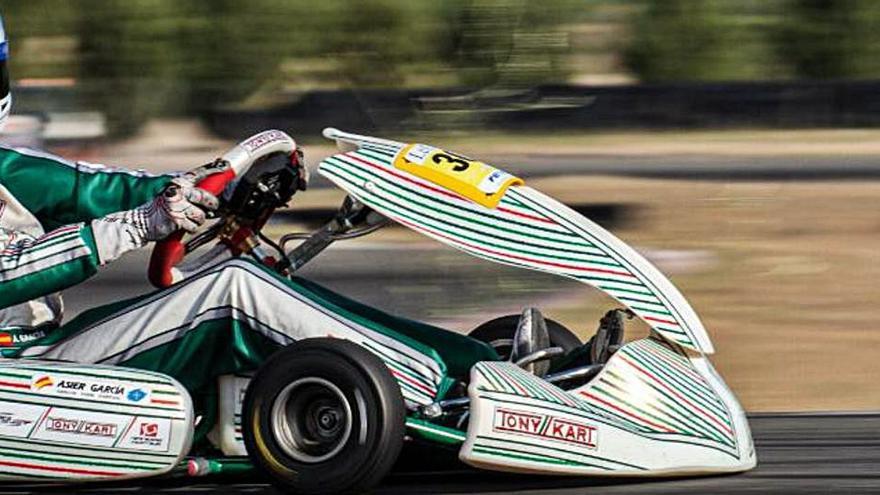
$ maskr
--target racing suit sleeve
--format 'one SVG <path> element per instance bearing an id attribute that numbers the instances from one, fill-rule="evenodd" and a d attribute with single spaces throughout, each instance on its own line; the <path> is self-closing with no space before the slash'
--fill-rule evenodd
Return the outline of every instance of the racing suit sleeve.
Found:
<path id="1" fill-rule="evenodd" d="M 0 309 L 5 308 L 56 292 L 80 283 L 96 273 L 99 262 L 97 250 L 91 228 L 83 224 L 76 224 L 57 229 L 37 238 L 32 238 L 13 232 L 0 229 L 0 244 L 7 245 L 0 253 Z"/>
<path id="2" fill-rule="evenodd" d="M 0 148 L 0 183 L 36 218 L 47 233 L 35 239 L 17 232 L 0 229 L 0 245 L 6 245 L 0 253 L 0 309 L 73 286 L 92 276 L 107 259 L 99 259 L 100 252 L 121 251 L 117 246 L 125 243 L 122 229 L 117 236 L 108 235 L 113 225 L 103 222 L 102 232 L 97 232 L 91 221 L 119 211 L 132 209 L 149 201 L 171 180 L 171 176 L 158 176 L 83 163 L 74 163 L 55 156 L 34 151 Z M 102 240 L 95 237 L 108 237 Z"/>
<path id="3" fill-rule="evenodd" d="M 157 195 L 172 178 L 171 176 L 153 175 L 139 171 L 131 171 L 81 162 L 71 162 L 56 156 L 35 151 L 1 149 L 0 154 L 0 182 L 38 219 L 45 230 L 52 230 L 65 225 L 90 221 L 111 213 L 135 208 L 147 202 Z"/>

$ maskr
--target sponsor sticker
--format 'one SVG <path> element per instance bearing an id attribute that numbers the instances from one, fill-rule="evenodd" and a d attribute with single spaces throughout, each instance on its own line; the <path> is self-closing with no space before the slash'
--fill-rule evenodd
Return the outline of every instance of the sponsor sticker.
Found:
<path id="1" fill-rule="evenodd" d="M 100 437 L 111 437 L 115 438 L 117 434 L 118 425 L 113 423 L 107 423 L 92 421 L 81 419 L 72 419 L 61 416 L 53 416 L 49 415 L 46 420 L 46 430 Z"/>
<path id="2" fill-rule="evenodd" d="M 425 144 L 416 143 L 406 152 L 405 157 L 407 161 L 421 165 L 424 165 L 425 160 L 428 156 L 430 154 L 435 151 L 439 151 L 439 149 Z"/>
<path id="3" fill-rule="evenodd" d="M 52 408 L 32 433 L 31 438 L 41 440 L 94 446 L 113 447 L 120 435 L 129 427 L 133 420 L 131 416 L 117 414 L 92 412 L 62 408 Z"/>
<path id="4" fill-rule="evenodd" d="M 139 402 L 145 398 L 149 393 L 139 388 L 129 391 L 126 396 L 129 401 L 134 402 Z"/>
<path id="5" fill-rule="evenodd" d="M 0 436 L 22 438 L 27 438 L 48 409 L 48 407 L 25 404 L 9 403 L 0 403 Z"/>
<path id="6" fill-rule="evenodd" d="M 521 179 L 487 164 L 450 151 L 419 143 L 408 145 L 399 151 L 394 160 L 395 167 L 445 188 L 488 208 L 495 208 L 509 187 L 525 184 Z"/>
<path id="7" fill-rule="evenodd" d="M 3 411 L 5 412 L 0 412 L 0 425 L 15 427 L 29 425 L 35 421 L 28 419 L 24 419 L 18 416 L 13 413 Z"/>
<path id="8" fill-rule="evenodd" d="M 34 389 L 41 390 L 54 385 L 54 383 L 51 377 L 47 375 L 38 378 L 34 381 L 33 386 Z"/>
<path id="9" fill-rule="evenodd" d="M 555 416 L 548 414 L 527 412 L 504 408 L 495 408 L 493 423 L 493 431 L 529 436 L 545 440 L 558 441 L 574 444 L 591 449 L 596 449 L 598 444 L 597 427 L 580 421 Z"/>
<path id="10" fill-rule="evenodd" d="M 137 418 L 119 442 L 118 447 L 131 450 L 144 450 L 158 452 L 167 452 L 170 444 L 171 430 L 171 421 L 165 418 Z"/>
<path id="11" fill-rule="evenodd" d="M 43 330 L 34 330 L 36 331 L 6 332 L 0 332 L 0 347 L 9 347 L 29 343 L 45 337 L 47 331 Z"/>
<path id="12" fill-rule="evenodd" d="M 149 395 L 149 391 L 131 382 L 125 382 L 109 379 L 104 380 L 86 379 L 76 376 L 57 374 L 39 376 L 32 384 L 32 388 L 46 394 L 67 398 L 127 402 L 139 402 Z"/>
<path id="13" fill-rule="evenodd" d="M 269 130 L 256 135 L 241 144 L 241 145 L 247 152 L 252 154 L 259 149 L 274 143 L 286 140 L 287 136 L 282 132 L 274 130 Z"/>

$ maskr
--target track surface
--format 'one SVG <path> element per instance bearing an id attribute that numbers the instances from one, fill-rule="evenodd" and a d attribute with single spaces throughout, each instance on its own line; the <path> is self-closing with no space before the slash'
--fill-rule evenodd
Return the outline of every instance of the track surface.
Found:
<path id="1" fill-rule="evenodd" d="M 593 493 L 610 494 L 710 494 L 714 495 L 771 493 L 814 494 L 880 494 L 880 415 L 760 415 L 751 419 L 759 460 L 758 468 L 748 473 L 711 477 L 679 479 L 628 480 L 551 477 L 497 474 L 461 468 L 450 471 L 427 473 L 394 473 L 373 494 L 482 494 L 499 493 L 572 495 Z M 232 478 L 221 480 L 184 478 L 175 480 L 152 481 L 145 484 L 118 484 L 97 486 L 73 491 L 69 488 L 9 490 L 2 493 L 72 493 L 98 495 L 131 493 L 135 494 L 212 493 L 236 495 L 280 493 L 258 479 Z"/>

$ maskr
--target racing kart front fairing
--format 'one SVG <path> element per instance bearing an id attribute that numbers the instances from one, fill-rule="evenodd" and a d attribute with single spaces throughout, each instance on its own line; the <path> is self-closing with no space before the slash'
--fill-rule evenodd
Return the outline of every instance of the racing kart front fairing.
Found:
<path id="1" fill-rule="evenodd" d="M 349 194 L 395 222 L 476 257 L 517 267 L 552 273 L 584 282 L 606 293 L 646 322 L 653 329 L 651 337 L 624 345 L 591 381 L 573 390 L 563 390 L 509 362 L 478 362 L 471 368 L 469 388 L 470 417 L 466 434 L 412 419 L 412 428 L 443 442 L 463 441 L 459 458 L 474 466 L 509 471 L 604 475 L 654 475 L 732 472 L 750 469 L 757 462 L 744 410 L 704 356 L 715 351 L 697 314 L 673 284 L 639 253 L 593 222 L 503 171 L 460 155 L 426 145 L 401 143 L 327 129 L 324 135 L 348 146 L 352 150 L 329 158 L 320 163 L 319 172 Z"/>

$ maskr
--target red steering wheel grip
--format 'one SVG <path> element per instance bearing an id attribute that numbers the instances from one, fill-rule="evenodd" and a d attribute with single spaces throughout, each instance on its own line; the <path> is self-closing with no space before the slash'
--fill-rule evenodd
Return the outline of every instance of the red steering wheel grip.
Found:
<path id="1" fill-rule="evenodd" d="M 148 272 L 148 279 L 156 288 L 163 288 L 171 286 L 175 281 L 172 269 L 183 259 L 186 253 L 184 245 L 182 241 L 184 232 L 179 230 L 163 240 L 157 242 L 152 252 Z M 230 168 L 224 171 L 213 174 L 200 181 L 196 186 L 212 194 L 219 196 L 225 188 L 236 176 L 235 171 Z"/>

